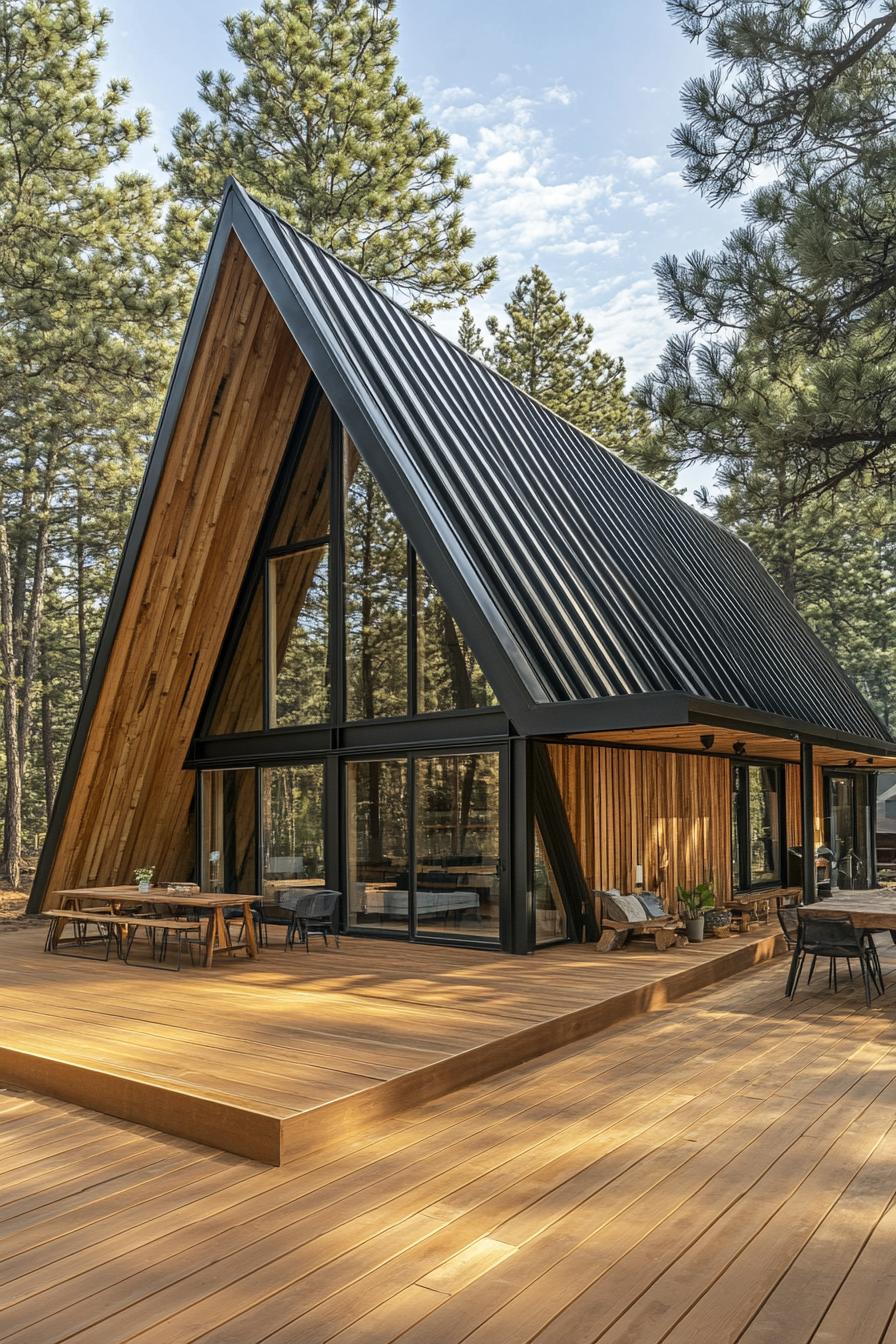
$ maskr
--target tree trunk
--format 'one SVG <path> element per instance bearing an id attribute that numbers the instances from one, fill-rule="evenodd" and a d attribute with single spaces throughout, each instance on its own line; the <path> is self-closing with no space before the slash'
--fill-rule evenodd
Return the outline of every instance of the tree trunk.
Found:
<path id="1" fill-rule="evenodd" d="M 0 628 L 0 666 L 3 676 L 3 727 L 6 781 L 5 821 L 3 855 L 5 873 L 14 889 L 18 889 L 21 876 L 22 839 L 22 774 L 20 758 L 19 727 L 15 646 L 13 627 L 13 581 L 9 538 L 4 511 L 4 500 L 0 493 Z"/>
<path id="2" fill-rule="evenodd" d="M 48 826 L 56 789 L 56 773 L 53 726 L 53 708 L 51 696 L 47 646 L 45 640 L 41 640 L 40 648 L 41 676 L 41 730 L 46 818 Z"/>
<path id="3" fill-rule="evenodd" d="M 79 490 L 76 503 L 76 531 L 75 550 L 76 572 L 76 603 L 79 681 L 82 697 L 86 688 L 89 658 L 88 640 L 86 627 L 85 550 L 83 535 L 83 511 L 81 494 Z"/>

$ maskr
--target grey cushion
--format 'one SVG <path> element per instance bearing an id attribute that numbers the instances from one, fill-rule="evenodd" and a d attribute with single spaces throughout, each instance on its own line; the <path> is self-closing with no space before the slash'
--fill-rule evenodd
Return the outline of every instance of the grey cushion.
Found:
<path id="1" fill-rule="evenodd" d="M 647 917 L 643 908 L 637 897 L 622 894 L 616 889 L 600 893 L 604 918 L 612 922 L 629 923 L 644 922 Z"/>
<path id="2" fill-rule="evenodd" d="M 649 918 L 661 918 L 665 917 L 667 913 L 661 900 L 653 893 L 646 892 L 637 894 L 637 898 Z"/>

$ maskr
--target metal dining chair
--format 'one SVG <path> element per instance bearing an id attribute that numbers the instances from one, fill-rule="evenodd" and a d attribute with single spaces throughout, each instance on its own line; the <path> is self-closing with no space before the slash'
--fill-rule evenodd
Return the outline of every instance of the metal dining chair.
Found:
<path id="1" fill-rule="evenodd" d="M 328 935 L 332 933 L 337 949 L 340 945 L 337 915 L 341 892 L 330 889 L 319 889 L 292 894 L 282 899 L 282 904 L 291 906 L 293 911 L 292 919 L 286 937 L 286 945 L 294 948 L 296 933 L 305 946 L 306 952 L 310 952 L 310 934 L 318 934 L 323 937 L 324 945 L 328 946 Z"/>
<path id="2" fill-rule="evenodd" d="M 800 980 L 806 957 L 812 957 L 807 983 L 810 983 L 818 958 L 827 959 L 829 963 L 829 982 L 836 992 L 838 987 L 836 967 L 839 960 L 858 960 L 861 971 L 867 1006 L 871 1001 L 870 989 L 872 982 L 878 994 L 883 994 L 883 980 L 874 940 L 866 932 L 856 928 L 849 919 L 824 916 L 812 907 L 798 909 L 799 932 L 797 942 L 794 946 L 787 986 L 788 997 L 793 1000 Z"/>

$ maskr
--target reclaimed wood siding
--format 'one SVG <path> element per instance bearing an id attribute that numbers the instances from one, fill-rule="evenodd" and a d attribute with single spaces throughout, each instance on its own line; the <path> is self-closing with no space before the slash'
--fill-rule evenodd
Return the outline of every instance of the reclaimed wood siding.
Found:
<path id="1" fill-rule="evenodd" d="M 230 239 L 154 499 L 152 510 L 105 672 L 49 880 L 48 893 L 59 887 L 128 881 L 136 864 L 154 864 L 158 878 L 183 878 L 191 875 L 194 861 L 193 775 L 183 764 L 289 434 L 308 379 L 308 367 L 237 239 Z"/>

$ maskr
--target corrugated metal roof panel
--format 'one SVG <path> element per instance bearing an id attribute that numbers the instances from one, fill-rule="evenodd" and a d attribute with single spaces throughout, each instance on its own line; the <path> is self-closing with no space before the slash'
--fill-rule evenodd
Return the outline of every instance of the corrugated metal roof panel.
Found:
<path id="1" fill-rule="evenodd" d="M 362 278 L 235 187 L 349 395 L 378 433 L 380 444 L 407 488 L 423 505 L 444 549 L 481 608 L 487 599 L 494 635 L 504 651 L 512 644 L 522 695 L 537 703 L 676 690 L 879 739 L 888 736 L 873 711 L 747 548 L 734 536 L 624 463 L 619 457 L 539 404 L 366 283 Z M 466 631 L 488 674 L 496 674 L 494 651 Z M 327 369 L 316 371 L 331 400 Z"/>

